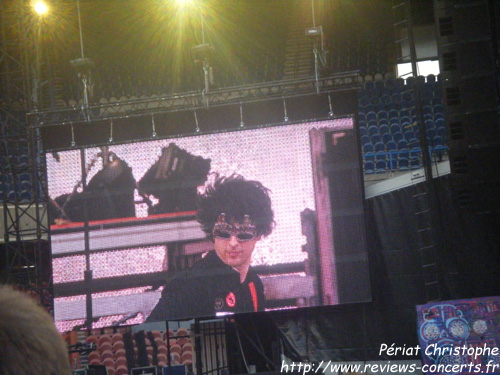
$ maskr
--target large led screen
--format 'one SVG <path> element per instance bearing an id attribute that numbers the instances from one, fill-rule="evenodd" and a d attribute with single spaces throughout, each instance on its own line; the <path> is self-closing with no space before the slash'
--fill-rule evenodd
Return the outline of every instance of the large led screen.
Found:
<path id="1" fill-rule="evenodd" d="M 363 194 L 358 147 L 351 117 L 314 122 L 257 128 L 46 153 L 46 158 L 50 206 L 55 316 L 57 327 L 63 332 L 84 325 L 90 310 L 94 327 L 223 315 L 237 313 L 286 309 L 366 301 L 370 299 L 367 258 L 363 219 Z M 209 207 L 218 214 L 209 225 L 201 219 L 198 196 L 206 196 L 222 180 L 250 182 L 268 195 L 273 215 L 269 232 L 259 231 L 260 215 L 265 209 L 255 203 L 253 191 L 241 192 L 235 184 L 236 198 L 225 195 Z M 229 213 L 243 202 L 241 216 Z"/>

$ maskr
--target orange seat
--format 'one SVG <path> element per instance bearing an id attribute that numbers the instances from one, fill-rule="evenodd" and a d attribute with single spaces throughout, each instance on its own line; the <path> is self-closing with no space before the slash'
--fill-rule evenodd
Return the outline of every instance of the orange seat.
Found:
<path id="1" fill-rule="evenodd" d="M 88 356 L 88 360 L 91 361 L 93 359 L 99 358 L 99 352 L 95 351 L 91 351 L 93 352 L 90 352 Z"/>
<path id="2" fill-rule="evenodd" d="M 97 345 L 98 344 L 98 340 L 97 336 L 93 335 L 89 335 L 86 339 L 85 341 L 88 343 L 93 343 Z"/>
<path id="3" fill-rule="evenodd" d="M 102 362 L 106 367 L 110 367 L 114 368 L 115 366 L 115 360 L 113 358 L 107 357 L 108 358 L 104 358 Z"/>
<path id="4" fill-rule="evenodd" d="M 182 352 L 187 351 L 192 351 L 192 343 L 190 342 L 186 343 L 182 346 Z"/>
<path id="5" fill-rule="evenodd" d="M 127 366 L 127 360 L 125 356 L 118 356 L 115 360 L 115 367 L 117 367 L 121 365 L 123 365 Z"/>
<path id="6" fill-rule="evenodd" d="M 115 375 L 124 375 L 128 374 L 128 368 L 129 367 L 122 365 L 115 367 Z"/>
<path id="7" fill-rule="evenodd" d="M 174 334 L 173 330 L 169 329 L 171 330 L 165 331 L 163 332 L 163 336 L 164 340 L 167 340 L 167 331 L 170 339 L 175 338 L 175 334 Z"/>
<path id="8" fill-rule="evenodd" d="M 112 346 L 111 342 L 105 341 L 98 345 L 99 350 L 101 353 L 107 350 L 112 350 Z"/>
<path id="9" fill-rule="evenodd" d="M 125 347 L 124 342 L 121 340 L 117 340 L 119 341 L 115 341 L 112 346 L 113 351 L 116 353 L 116 351 L 120 349 L 124 349 Z"/>
<path id="10" fill-rule="evenodd" d="M 165 353 L 158 353 L 157 357 L 158 361 L 158 362 L 163 361 L 163 362 L 167 362 L 167 354 Z"/>
<path id="11" fill-rule="evenodd" d="M 105 342 L 107 342 L 111 343 L 111 340 L 110 335 L 106 334 L 102 334 L 104 335 L 99 336 L 98 340 L 98 344 L 101 345 Z"/>
<path id="12" fill-rule="evenodd" d="M 165 344 L 161 345 L 158 345 L 157 349 L 158 351 L 158 353 L 162 353 L 166 355 L 168 355 L 168 349 L 165 345 Z"/>
<path id="13" fill-rule="evenodd" d="M 95 358 L 91 360 L 90 359 L 89 364 L 94 365 L 102 365 L 102 363 L 100 359 L 101 358 Z"/>
<path id="14" fill-rule="evenodd" d="M 121 349 L 117 349 L 114 353 L 115 353 L 115 358 L 117 358 L 121 356 L 125 357 L 126 355 L 126 350 L 122 348 L 119 348 Z"/>
<path id="15" fill-rule="evenodd" d="M 171 364 L 180 364 L 180 354 L 176 352 L 172 352 L 171 354 L 172 362 Z"/>
<path id="16" fill-rule="evenodd" d="M 192 360 L 192 352 L 190 351 L 186 351 L 182 353 L 181 358 L 181 362 L 184 363 L 186 359 L 187 360 Z"/>
<path id="17" fill-rule="evenodd" d="M 120 333 L 116 333 L 111 336 L 111 342 L 114 343 L 117 341 L 123 341 L 123 335 Z"/>
<path id="18" fill-rule="evenodd" d="M 180 329 L 179 327 L 176 333 L 176 335 L 177 337 L 182 336 L 189 336 L 189 332 L 186 328 L 182 327 Z"/>
<path id="19" fill-rule="evenodd" d="M 170 346 L 170 352 L 173 353 L 178 353 L 180 355 L 182 353 L 182 349 L 180 345 L 176 344 L 174 344 Z"/>
<path id="20" fill-rule="evenodd" d="M 162 335 L 160 331 L 156 330 L 152 330 L 151 333 L 154 339 L 155 337 L 155 339 L 158 338 L 162 339 Z"/>
<path id="21" fill-rule="evenodd" d="M 177 345 L 178 343 L 181 347 L 185 344 L 191 341 L 190 340 L 190 339 L 186 337 L 180 337 L 182 338 L 177 338 Z"/>
<path id="22" fill-rule="evenodd" d="M 105 351 L 101 352 L 101 356 L 100 354 L 101 360 L 104 360 L 106 358 L 113 358 L 113 352 L 110 350 L 103 350 Z"/>

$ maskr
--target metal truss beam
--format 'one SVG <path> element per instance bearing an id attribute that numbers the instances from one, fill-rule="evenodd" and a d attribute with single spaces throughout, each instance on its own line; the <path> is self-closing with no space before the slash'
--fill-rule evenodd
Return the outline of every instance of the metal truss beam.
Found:
<path id="1" fill-rule="evenodd" d="M 197 92 L 190 92 L 160 97 L 153 97 L 142 99 L 108 102 L 103 101 L 97 105 L 71 107 L 40 111 L 32 111 L 27 115 L 30 128 L 69 125 L 76 123 L 99 121 L 164 113 L 235 104 L 240 104 L 277 99 L 283 99 L 317 93 L 324 93 L 355 89 L 360 88 L 360 76 L 358 70 L 339 74 L 317 80 L 313 78 L 273 82 L 255 85 L 250 85 L 223 89 L 204 94 Z"/>

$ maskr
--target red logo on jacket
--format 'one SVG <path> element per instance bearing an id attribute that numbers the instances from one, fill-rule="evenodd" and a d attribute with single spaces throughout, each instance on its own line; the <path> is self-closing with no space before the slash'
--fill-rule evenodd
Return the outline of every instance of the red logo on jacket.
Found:
<path id="1" fill-rule="evenodd" d="M 236 298 L 233 292 L 230 292 L 226 297 L 226 302 L 227 306 L 231 307 L 231 308 L 235 306 L 236 304 Z"/>

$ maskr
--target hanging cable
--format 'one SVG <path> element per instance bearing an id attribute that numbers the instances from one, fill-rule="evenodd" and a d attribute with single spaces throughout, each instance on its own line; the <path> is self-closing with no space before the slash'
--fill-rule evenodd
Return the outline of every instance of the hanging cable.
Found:
<path id="1" fill-rule="evenodd" d="M 287 110 L 286 103 L 285 99 L 283 99 L 284 113 L 284 122 L 288 122 L 289 120 L 288 116 L 287 115 Z"/>
<path id="2" fill-rule="evenodd" d="M 113 141 L 113 120 L 111 120 L 110 123 L 110 135 L 108 141 L 110 143 L 114 142 Z"/>
<path id="3" fill-rule="evenodd" d="M 245 125 L 243 119 L 243 113 L 242 104 L 240 101 L 240 127 L 244 127 Z"/>
<path id="4" fill-rule="evenodd" d="M 156 130 L 155 127 L 154 114 L 152 114 L 152 138 L 156 138 L 157 136 Z"/>
<path id="5" fill-rule="evenodd" d="M 329 93 L 328 95 L 329 107 L 329 114 L 328 112 L 329 117 L 333 117 L 334 115 L 331 101 L 331 97 Z"/>
<path id="6" fill-rule="evenodd" d="M 264 350 L 258 347 L 248 335 L 242 330 L 242 332 L 249 342 L 255 349 L 267 362 L 273 366 L 274 366 L 274 362 L 266 355 Z M 237 333 L 238 333 L 238 329 L 236 321 L 235 320 L 234 324 L 236 328 Z"/>
<path id="7" fill-rule="evenodd" d="M 236 322 L 235 321 L 235 326 L 237 338 L 240 350 L 244 363 L 247 373 L 250 373 L 249 367 L 247 363 L 245 355 L 243 351 L 243 349 L 239 332 Z"/>
<path id="8" fill-rule="evenodd" d="M 197 134 L 198 132 L 199 134 L 200 130 L 198 122 L 197 115 L 196 111 L 194 111 L 194 114 L 196 126 L 195 130 Z"/>
<path id="9" fill-rule="evenodd" d="M 75 138 L 73 124 L 71 124 L 71 147 L 73 147 L 77 144 L 75 142 Z"/>

